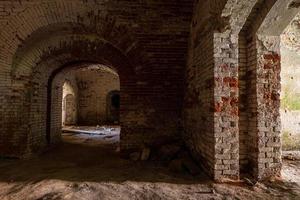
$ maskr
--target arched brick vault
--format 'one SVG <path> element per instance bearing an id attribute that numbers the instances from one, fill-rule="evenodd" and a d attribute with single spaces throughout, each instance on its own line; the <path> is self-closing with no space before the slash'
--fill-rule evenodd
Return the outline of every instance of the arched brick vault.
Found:
<path id="1" fill-rule="evenodd" d="M 220 1 L 215 0 L 211 1 L 197 1 L 194 10 L 194 16 L 192 20 L 190 44 L 188 62 L 186 74 L 186 83 L 185 106 L 183 110 L 185 128 L 184 133 L 185 139 L 189 145 L 194 156 L 204 167 L 211 176 L 220 181 L 227 178 L 239 178 L 238 124 L 238 87 L 237 83 L 238 77 L 238 34 L 256 2 L 255 0 L 249 1 Z M 214 23 L 206 23 L 211 20 Z"/>
<path id="2" fill-rule="evenodd" d="M 183 138 L 193 155 L 216 180 L 237 179 L 241 177 L 241 171 L 250 165 L 253 170 L 245 170 L 258 179 L 280 175 L 280 140 L 279 133 L 280 121 L 278 120 L 280 55 L 278 48 L 278 36 L 299 8 L 296 0 L 196 0 L 194 6 L 194 14 L 191 20 L 192 1 L 148 1 L 142 2 L 112 1 L 26 1 L 20 3 L 5 1 L 0 4 L 8 14 L 0 17 L 0 24 L 2 28 L 0 40 L 0 88 L 4 95 L 0 97 L 1 137 L 0 144 L 1 152 L 12 155 L 33 151 L 35 145 L 20 145 L 21 140 L 39 144 L 34 138 L 32 133 L 24 134 L 28 130 L 27 119 L 16 113 L 30 113 L 31 100 L 30 95 L 36 92 L 23 89 L 32 86 L 28 78 L 47 80 L 53 70 L 74 61 L 84 61 L 101 63 L 117 68 L 120 78 L 127 81 L 127 77 L 135 77 L 122 86 L 128 91 L 126 98 L 134 99 L 136 104 L 128 106 L 128 112 L 123 119 L 127 119 L 123 148 L 135 148 L 145 143 L 151 144 L 164 138 L 177 137 L 181 129 L 180 111 L 182 107 L 184 122 Z M 187 53 L 184 103 L 182 104 L 185 57 Z M 121 76 L 129 72 L 124 69 L 132 69 L 134 76 Z M 187 52 L 187 40 L 190 31 L 189 47 Z M 43 68 L 46 72 L 38 73 Z M 110 57 L 111 53 L 118 57 Z"/>
<path id="3" fill-rule="evenodd" d="M 126 115 L 130 122 L 130 126 L 127 131 L 122 129 L 126 141 L 132 141 L 124 144 L 124 148 L 135 148 L 161 138 L 178 136 L 181 100 L 182 96 L 182 71 L 184 67 L 192 4 L 189 0 L 179 2 L 169 1 L 160 2 L 150 1 L 146 3 L 123 1 L 76 1 L 1 1 L 0 6 L 3 10 L 0 19 L 1 30 L 0 35 L 0 84 L 1 94 L 0 101 L 1 109 L 0 116 L 1 120 L 0 125 L 1 138 L 0 143 L 0 154 L 12 156 L 19 156 L 34 151 L 40 148 L 28 143 L 39 144 L 38 140 L 30 136 L 38 133 L 30 132 L 34 125 L 28 124 L 28 118 L 24 117 L 30 113 L 30 104 L 36 91 L 28 89 L 36 87 L 30 79 L 35 80 L 37 76 L 40 80 L 47 80 L 52 70 L 69 62 L 84 61 L 103 63 L 118 68 L 119 73 L 123 75 L 123 81 L 131 88 L 129 92 L 136 99 L 134 106 L 127 107 L 128 111 Z M 132 135 L 133 130 L 140 136 Z M 126 102 L 127 95 L 122 102 Z M 112 54 L 120 55 L 111 57 Z M 43 68 L 44 72 L 38 73 Z M 163 15 L 164 20 L 160 20 Z M 129 74 L 130 69 L 133 73 Z"/>
<path id="4" fill-rule="evenodd" d="M 86 68 L 98 64 L 82 61 L 72 61 L 72 63 L 68 63 L 54 69 L 50 75 L 50 77 L 46 83 L 41 80 L 37 77 L 33 80 L 37 81 L 35 85 L 47 85 L 47 87 L 37 87 L 34 91 L 40 91 L 39 94 L 35 93 L 36 98 L 33 96 L 31 100 L 31 109 L 30 111 L 32 116 L 35 116 L 36 119 L 32 118 L 29 119 L 29 122 L 33 122 L 39 119 L 46 119 L 46 121 L 39 120 L 36 129 L 39 130 L 35 133 L 31 132 L 31 138 L 35 139 L 37 142 L 28 142 L 33 146 L 45 146 L 45 144 L 54 144 L 60 141 L 61 137 L 62 119 L 62 108 L 61 104 L 62 100 L 62 87 L 65 81 L 68 76 L 70 71 L 78 69 Z M 127 90 L 132 88 L 128 86 L 129 80 L 126 82 L 122 82 L 121 87 L 122 91 L 120 96 L 123 97 L 123 101 L 120 106 L 121 106 L 122 128 L 126 130 L 132 121 L 128 120 L 126 116 L 128 111 L 127 109 L 131 107 L 135 99 L 133 95 Z M 123 131 L 121 134 L 122 142 L 121 146 L 125 146 L 128 142 L 124 136 Z M 46 112 L 40 112 L 40 109 L 35 110 L 34 107 L 41 107 L 41 111 L 46 109 Z M 36 69 L 40 72 L 44 72 L 45 69 Z M 42 133 L 40 138 L 36 138 L 39 133 Z M 45 99 L 41 99 L 39 95 L 46 97 Z M 108 67 L 110 68 L 117 73 L 113 67 Z M 40 116 L 36 117 L 39 113 Z M 121 74 L 124 76 L 127 74 Z"/>
<path id="5" fill-rule="evenodd" d="M 295 13 L 299 11 L 294 1 L 274 0 L 260 0 L 242 1 L 228 0 L 221 1 L 215 0 L 211 1 L 199 0 L 195 5 L 192 22 L 189 54 L 186 75 L 185 97 L 183 113 L 184 117 L 184 136 L 194 156 L 215 179 L 221 181 L 230 178 L 236 179 L 240 178 L 240 171 L 244 166 L 243 161 L 248 160 L 254 170 L 246 170 L 257 179 L 261 179 L 278 175 L 280 170 L 280 146 L 279 131 L 280 126 L 278 112 L 279 71 L 278 53 L 274 53 L 274 49 L 267 55 L 260 57 L 261 49 L 251 51 L 249 55 L 245 55 L 246 65 L 242 63 L 243 59 L 239 60 L 241 47 L 242 41 L 238 35 L 246 30 L 245 34 L 249 36 L 249 31 L 245 27 L 254 25 L 257 29 L 252 34 L 256 35 L 258 27 L 266 33 L 275 32 L 270 27 L 284 28 Z M 269 83 L 267 90 L 273 91 L 268 96 L 275 99 L 268 102 L 263 100 L 265 91 L 256 81 L 260 83 Z M 264 64 L 267 58 L 270 75 L 267 79 L 262 78 L 266 71 L 260 69 Z M 254 70 L 254 73 L 245 75 L 242 67 L 251 64 L 250 70 Z M 240 76 L 246 77 L 250 75 L 250 81 L 245 84 Z M 246 95 L 247 102 L 243 102 L 240 95 Z M 246 141 L 250 148 L 241 148 Z M 245 49 L 250 49 L 255 46 L 249 44 Z M 287 20 L 278 23 L 282 17 Z M 265 45 L 272 44 L 266 39 Z M 264 24 L 268 24 L 269 29 L 264 28 Z M 277 13 L 277 18 L 273 16 L 272 12 Z M 248 108 L 240 106 L 247 103 Z M 274 68 L 275 74 L 270 73 Z M 245 140 L 245 133 L 249 139 Z M 268 21 L 274 22 L 271 26 Z M 267 128 L 263 123 L 269 124 Z M 259 38 L 271 38 L 265 36 Z M 291 16 L 285 18 L 286 14 Z"/>
<path id="6" fill-rule="evenodd" d="M 144 59 L 143 50 L 139 49 L 137 51 L 137 40 L 130 37 L 129 33 L 125 33 L 125 30 L 109 35 L 105 35 L 97 32 L 95 27 L 88 27 L 81 24 L 61 23 L 63 24 L 55 24 L 43 27 L 36 31 L 24 42 L 26 45 L 20 47 L 14 55 L 11 74 L 16 77 L 18 73 L 18 67 L 24 74 L 24 69 L 26 69 L 30 75 L 33 64 L 37 63 L 45 57 L 58 55 L 60 50 L 66 48 L 71 45 L 78 47 L 71 50 L 70 53 L 79 55 L 82 53 L 80 47 L 81 44 L 86 45 L 90 46 L 82 48 L 91 51 L 98 49 L 99 53 L 101 50 L 101 46 L 110 46 L 114 48 L 114 51 L 120 52 L 127 61 L 129 61 L 127 57 L 133 56 L 130 62 L 137 68 L 142 64 L 146 64 L 141 62 Z M 103 52 L 109 55 L 110 52 Z M 115 55 L 111 54 L 112 58 Z M 99 50 L 97 45 L 97 44 L 99 44 Z"/>
<path id="7" fill-rule="evenodd" d="M 122 107 L 124 106 L 127 112 L 121 112 L 121 116 L 129 113 L 133 105 L 140 103 L 135 97 L 134 91 L 139 90 L 136 86 L 136 72 L 135 67 L 138 67 L 147 62 L 140 62 L 136 59 L 129 60 L 128 55 L 142 59 L 144 56 L 141 50 L 133 52 L 134 50 L 133 45 L 127 43 L 130 41 L 135 44 L 131 38 L 126 39 L 123 43 L 114 38 L 122 39 L 126 38 L 123 33 L 122 37 L 115 34 L 113 36 L 115 45 L 110 42 L 105 40 L 98 34 L 89 34 L 86 29 L 78 34 L 74 30 L 70 33 L 71 28 L 64 24 L 62 25 L 57 24 L 53 27 L 44 27 L 32 33 L 28 39 L 24 41 L 15 54 L 11 71 L 12 83 L 12 89 L 16 92 L 23 93 L 25 99 L 20 99 L 19 103 L 23 106 L 18 108 L 17 112 L 24 111 L 18 117 L 24 119 L 21 124 L 19 123 L 15 130 L 11 128 L 16 133 L 22 134 L 24 131 L 32 135 L 27 135 L 27 142 L 29 146 L 24 146 L 22 152 L 30 153 L 40 148 L 38 147 L 44 145 L 45 134 L 45 130 L 49 130 L 49 135 L 55 135 L 57 138 L 51 141 L 58 141 L 57 136 L 60 131 L 60 124 L 61 120 L 51 120 L 56 122 L 51 124 L 51 128 L 45 127 L 45 112 L 41 112 L 42 109 L 32 109 L 32 107 L 39 107 L 39 105 L 46 105 L 45 101 L 41 100 L 36 92 L 41 87 L 40 82 L 57 74 L 62 67 L 69 66 L 69 62 L 94 62 L 112 66 L 119 72 L 122 92 Z M 128 133 L 127 126 L 131 126 L 127 123 L 134 123 L 134 120 L 126 120 L 126 115 L 122 121 L 123 128 L 122 133 Z M 41 65 L 47 61 L 51 61 L 54 60 L 59 63 L 48 65 Z M 128 144 L 123 137 L 129 134 L 122 134 L 121 139 L 125 147 Z M 43 74 L 42 80 L 35 77 L 38 74 Z M 119 46 L 124 48 L 124 43 L 128 44 L 125 50 L 123 51 Z M 45 38 L 41 37 L 45 31 L 50 34 L 44 35 Z M 43 94 L 46 92 L 45 88 L 39 92 Z M 52 30 L 55 31 L 55 35 L 51 37 Z M 63 33 L 59 32 L 61 27 L 63 27 Z M 25 110 L 30 105 L 31 109 Z M 35 116 L 34 120 L 30 116 Z M 52 84 L 51 80 L 48 84 Z M 39 112 L 41 115 L 37 117 Z M 38 135 L 44 137 L 36 137 Z"/>
<path id="8" fill-rule="evenodd" d="M 258 1 L 248 18 L 239 36 L 240 46 L 240 57 L 245 57 L 248 59 L 240 59 L 240 73 L 239 82 L 244 84 L 244 87 L 240 87 L 240 94 L 246 96 L 240 99 L 240 105 L 244 107 L 240 111 L 241 115 L 248 124 L 240 123 L 240 128 L 245 130 L 240 131 L 240 135 L 245 141 L 239 144 L 244 146 L 244 152 L 240 152 L 241 155 L 248 151 L 247 156 L 243 156 L 244 166 L 241 164 L 241 169 L 245 168 L 252 172 L 253 175 L 259 179 L 263 179 L 274 176 L 280 176 L 281 162 L 280 113 L 280 61 L 281 57 L 280 50 L 280 35 L 300 10 L 298 7 L 294 7 L 294 1 L 279 0 L 277 1 Z"/>

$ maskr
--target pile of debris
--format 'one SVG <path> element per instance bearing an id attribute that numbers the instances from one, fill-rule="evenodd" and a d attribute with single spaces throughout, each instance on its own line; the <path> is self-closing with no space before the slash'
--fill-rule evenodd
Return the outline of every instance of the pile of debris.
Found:
<path id="1" fill-rule="evenodd" d="M 160 161 L 164 164 L 167 165 L 172 172 L 181 173 L 189 172 L 192 175 L 197 175 L 201 173 L 201 172 L 200 168 L 192 158 L 190 154 L 186 148 L 182 144 L 178 143 L 168 143 L 170 144 L 166 144 L 159 146 L 161 147 L 143 147 L 141 151 L 137 151 L 130 154 L 129 153 L 129 158 L 134 161 L 145 161 L 149 160 L 154 161 Z"/>
<path id="2" fill-rule="evenodd" d="M 300 152 L 298 151 L 283 151 L 282 154 L 282 158 L 286 160 L 295 161 L 299 161 L 300 159 Z"/>

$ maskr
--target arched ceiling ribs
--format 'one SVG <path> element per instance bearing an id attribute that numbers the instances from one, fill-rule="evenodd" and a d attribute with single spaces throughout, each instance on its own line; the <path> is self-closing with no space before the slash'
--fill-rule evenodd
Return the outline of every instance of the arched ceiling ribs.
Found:
<path id="1" fill-rule="evenodd" d="M 64 10 L 64 2 L 55 1 L 51 7 L 47 3 L 29 7 L 25 10 L 17 15 L 12 17 L 5 25 L 0 33 L 0 54 L 2 67 L 10 68 L 11 65 L 13 68 L 12 72 L 14 73 L 18 67 L 24 64 L 26 72 L 28 65 L 35 63 L 38 56 L 44 53 L 45 49 L 39 49 L 39 47 L 48 45 L 48 49 L 53 48 L 49 42 L 47 45 L 47 40 L 53 40 L 64 37 L 84 38 L 88 41 L 89 40 L 105 41 L 121 51 L 126 55 L 131 58 L 132 65 L 140 68 L 141 59 L 146 59 L 146 55 L 139 44 L 138 40 L 134 37 L 135 35 L 127 26 L 123 25 L 114 18 L 109 16 L 103 10 L 97 10 L 90 4 L 83 4 L 79 2 L 68 4 L 68 11 Z M 146 61 L 141 62 L 146 64 Z M 140 56 L 135 56 L 137 54 Z"/>
<path id="2" fill-rule="evenodd" d="M 44 27 L 36 31 L 23 42 L 22 46 L 19 47 L 14 55 L 12 65 L 12 75 L 17 75 L 18 69 L 22 68 L 19 72 L 24 73 L 24 71 L 30 73 L 31 68 L 42 59 L 52 54 L 56 55 L 62 52 L 68 52 L 77 57 L 80 52 L 88 58 L 94 57 L 92 55 L 88 55 L 88 53 L 97 55 L 101 57 L 100 54 L 107 54 L 103 49 L 104 48 L 111 53 L 110 58 L 108 54 L 106 57 L 108 59 L 114 59 L 114 53 L 123 54 L 122 58 L 127 60 L 126 62 L 131 63 L 131 66 L 138 66 L 145 62 L 141 62 L 141 58 L 145 58 L 145 54 L 142 49 L 138 46 L 138 41 L 133 39 L 131 35 L 125 33 L 125 28 L 120 28 L 116 30 L 111 30 L 110 35 L 93 27 L 88 27 L 83 24 L 64 23 L 60 24 L 54 24 L 50 26 Z M 106 64 L 110 62 L 107 59 Z"/>
<path id="3" fill-rule="evenodd" d="M 234 34 L 238 34 L 242 28 L 251 12 L 251 11 L 255 4 L 258 0 L 239 1 L 237 0 L 203 0 L 201 1 L 199 0 L 195 7 L 197 11 L 194 16 L 192 23 L 192 28 L 196 28 L 196 36 L 194 42 L 196 46 L 202 36 L 204 36 L 209 32 L 222 32 L 229 31 Z"/>
<path id="4" fill-rule="evenodd" d="M 228 0 L 225 5 L 223 11 L 222 9 L 221 18 L 227 19 L 228 24 L 223 24 L 225 30 L 227 25 L 227 29 L 232 29 L 230 30 L 234 33 L 239 33 L 243 27 L 247 19 L 258 0 L 249 0 L 245 1 L 233 0 Z"/>
<path id="5" fill-rule="evenodd" d="M 267 13 L 260 26 L 257 33 L 258 35 L 273 36 L 278 36 L 282 34 L 285 29 L 291 22 L 299 12 L 300 11 L 300 7 L 298 6 L 293 6 L 298 1 L 292 0 L 271 0 L 269 1 L 273 3 L 271 4 L 265 4 L 265 8 L 269 8 Z"/>

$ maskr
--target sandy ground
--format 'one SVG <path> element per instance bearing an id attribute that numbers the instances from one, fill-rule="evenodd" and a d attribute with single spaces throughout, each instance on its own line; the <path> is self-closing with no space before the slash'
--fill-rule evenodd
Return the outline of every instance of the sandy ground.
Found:
<path id="1" fill-rule="evenodd" d="M 192 176 L 188 174 L 175 174 L 162 164 L 153 161 L 141 162 L 135 162 L 128 160 L 121 159 L 116 151 L 118 144 L 118 134 L 112 134 L 108 133 L 108 135 L 98 134 L 88 135 L 80 133 L 64 133 L 62 144 L 39 157 L 34 158 L 31 160 L 0 160 L 0 200 L 55 200 L 64 199 L 75 200 L 79 199 L 86 200 L 94 199 L 105 200 L 158 200 L 171 199 L 190 200 L 213 199 L 219 200 L 240 199 L 300 199 L 300 160 L 285 160 L 283 170 L 283 177 L 282 181 L 276 182 L 270 182 L 251 186 L 242 183 L 222 184 L 212 183 L 206 175 Z"/>

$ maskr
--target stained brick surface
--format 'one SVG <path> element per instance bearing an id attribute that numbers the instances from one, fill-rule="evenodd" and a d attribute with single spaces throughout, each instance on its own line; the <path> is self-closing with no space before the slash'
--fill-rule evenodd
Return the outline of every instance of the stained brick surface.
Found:
<path id="1" fill-rule="evenodd" d="M 50 138 L 54 143 L 59 142 L 61 122 L 61 113 L 57 105 L 48 106 L 47 102 L 61 102 L 61 87 L 67 70 L 92 63 L 103 64 L 117 71 L 120 81 L 121 108 L 120 113 L 121 127 L 121 150 L 140 148 L 144 145 L 151 145 L 172 139 L 180 139 L 184 141 L 195 159 L 217 181 L 242 178 L 245 172 L 257 179 L 269 178 L 280 174 L 281 164 L 281 149 L 279 108 L 280 102 L 280 62 L 279 35 L 299 10 L 289 5 L 291 1 L 235 0 L 183 0 L 105 1 L 73 0 L 57 1 L 0 1 L 0 132 L 0 154 L 21 157 L 43 149 L 47 141 L 46 130 L 50 130 Z"/>
<path id="2" fill-rule="evenodd" d="M 0 74 L 1 106 L 1 123 L 0 127 L 1 135 L 0 144 L 1 154 L 21 157 L 37 150 L 44 140 L 46 121 L 46 116 L 41 114 L 46 112 L 46 103 L 47 95 L 45 89 L 48 77 L 63 66 L 69 66 L 68 63 L 83 61 L 105 64 L 116 69 L 120 75 L 121 99 L 121 121 L 122 125 L 121 142 L 121 149 L 138 148 L 145 144 L 150 144 L 159 138 L 178 137 L 180 132 L 180 110 L 182 103 L 182 95 L 183 71 L 186 60 L 190 21 L 193 2 L 189 0 L 183 1 L 73 1 L 1 1 L 0 23 L 1 27 L 0 46 L 0 61 L 1 69 Z M 53 112 L 51 126 L 58 125 L 51 128 L 51 132 L 58 132 L 59 121 L 53 118 L 58 113 Z M 56 98 L 57 88 L 53 88 L 53 98 Z"/>

